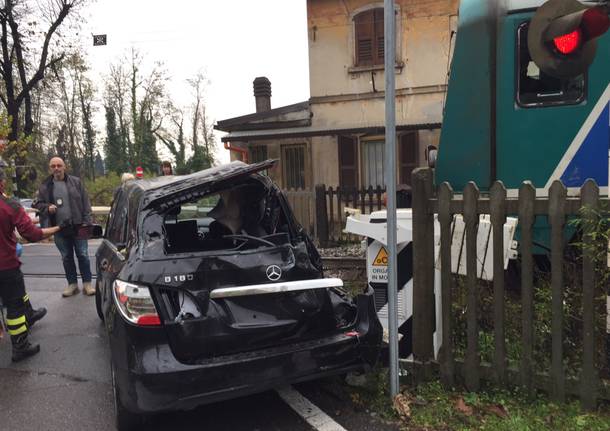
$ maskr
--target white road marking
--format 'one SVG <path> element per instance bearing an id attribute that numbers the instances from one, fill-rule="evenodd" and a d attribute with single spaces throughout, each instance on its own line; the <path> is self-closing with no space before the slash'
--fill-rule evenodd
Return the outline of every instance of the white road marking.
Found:
<path id="1" fill-rule="evenodd" d="M 309 424 L 318 431 L 348 431 L 336 422 L 292 387 L 288 386 L 277 390 L 278 395 Z"/>

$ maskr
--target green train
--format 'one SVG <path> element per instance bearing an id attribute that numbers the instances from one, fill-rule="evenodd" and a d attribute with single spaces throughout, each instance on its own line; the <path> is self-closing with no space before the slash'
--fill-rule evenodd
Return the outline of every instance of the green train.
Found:
<path id="1" fill-rule="evenodd" d="M 458 25 L 435 173 L 436 185 L 447 180 L 458 194 L 469 181 L 474 181 L 483 192 L 496 180 L 502 180 L 510 195 L 515 196 L 523 180 L 530 180 L 537 189 L 537 195 L 545 195 L 554 180 L 561 179 L 571 193 L 576 190 L 589 178 L 594 178 L 603 193 L 608 191 L 610 135 L 610 43 L 608 2 L 567 0 L 461 0 Z M 535 234 L 538 244 L 548 243 L 546 226 L 540 225 Z"/>

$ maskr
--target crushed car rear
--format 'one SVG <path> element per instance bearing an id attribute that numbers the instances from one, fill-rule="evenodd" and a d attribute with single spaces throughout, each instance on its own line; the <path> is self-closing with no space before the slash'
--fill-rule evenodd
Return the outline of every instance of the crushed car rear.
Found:
<path id="1" fill-rule="evenodd" d="M 134 414 L 187 408 L 285 384 L 372 366 L 376 362 L 381 342 L 382 330 L 376 315 L 371 290 L 352 297 L 346 292 L 340 279 L 323 278 L 321 259 L 311 240 L 295 219 L 283 194 L 267 177 L 256 173 L 271 166 L 272 161 L 257 165 L 233 164 L 233 170 L 217 175 L 168 184 L 142 194 L 136 225 L 137 244 L 126 253 L 126 262 L 112 284 L 112 303 L 105 314 L 110 336 L 114 375 L 122 408 Z"/>

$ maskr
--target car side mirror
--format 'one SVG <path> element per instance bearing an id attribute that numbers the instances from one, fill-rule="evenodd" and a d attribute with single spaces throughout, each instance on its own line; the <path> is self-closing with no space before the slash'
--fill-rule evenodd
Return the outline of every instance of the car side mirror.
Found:
<path id="1" fill-rule="evenodd" d="M 93 224 L 89 225 L 77 225 L 77 239 L 97 239 L 103 237 L 103 230 L 101 225 Z"/>

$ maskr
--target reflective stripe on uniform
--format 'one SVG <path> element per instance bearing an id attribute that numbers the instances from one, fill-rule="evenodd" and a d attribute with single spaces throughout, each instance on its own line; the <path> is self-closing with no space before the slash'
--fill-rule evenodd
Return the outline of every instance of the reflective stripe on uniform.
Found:
<path id="1" fill-rule="evenodd" d="M 25 314 L 15 319 L 11 319 L 7 318 L 6 321 L 7 325 L 10 326 L 15 326 L 23 324 L 27 323 L 26 322 Z"/>
<path id="2" fill-rule="evenodd" d="M 29 301 L 29 295 L 27 294 L 23 297 L 23 301 L 25 302 Z"/>
<path id="3" fill-rule="evenodd" d="M 24 324 L 22 325 L 16 329 L 12 329 L 10 328 L 8 329 L 8 333 L 13 336 L 21 334 L 27 331 L 27 325 Z"/>

